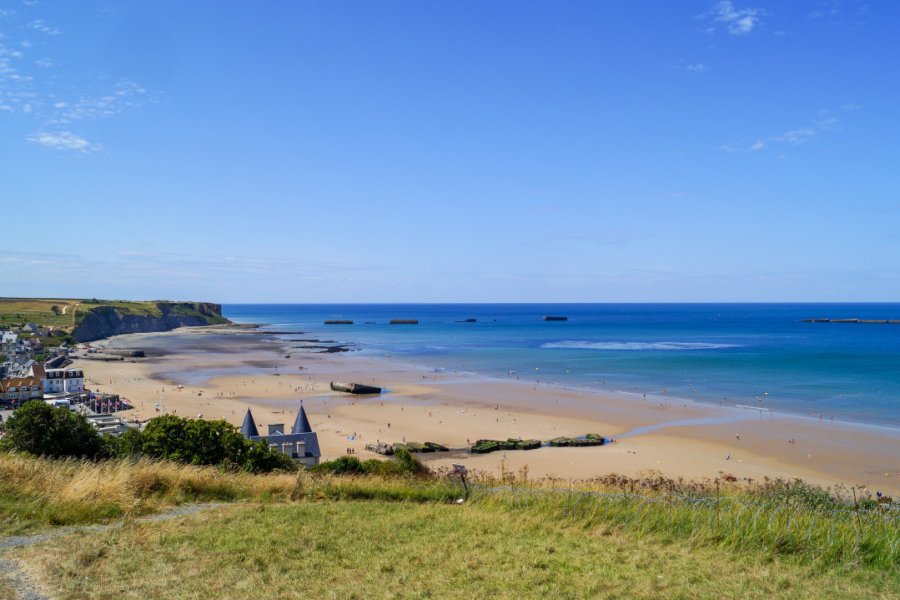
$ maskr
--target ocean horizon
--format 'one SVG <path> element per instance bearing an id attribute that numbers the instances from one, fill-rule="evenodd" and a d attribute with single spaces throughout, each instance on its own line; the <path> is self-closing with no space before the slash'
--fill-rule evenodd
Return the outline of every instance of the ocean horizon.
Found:
<path id="1" fill-rule="evenodd" d="M 236 322 L 257 324 L 270 331 L 304 332 L 302 336 L 280 333 L 286 340 L 312 337 L 345 345 L 363 355 L 386 357 L 435 369 L 471 372 L 493 377 L 516 378 L 609 391 L 736 406 L 750 406 L 770 411 L 900 428 L 900 324 L 854 323 L 809 323 L 804 319 L 900 320 L 900 303 L 758 303 L 576 304 L 397 304 L 225 304 L 222 314 Z M 417 319 L 418 325 L 391 325 L 391 319 Z M 325 325 L 324 320 L 352 320 L 354 325 Z M 543 316 L 567 317 L 564 321 L 544 321 Z"/>

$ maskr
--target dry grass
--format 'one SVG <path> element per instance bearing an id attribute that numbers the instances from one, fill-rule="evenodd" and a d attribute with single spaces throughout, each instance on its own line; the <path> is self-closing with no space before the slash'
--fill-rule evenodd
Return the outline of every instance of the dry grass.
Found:
<path id="1" fill-rule="evenodd" d="M 199 467 L 149 459 L 96 462 L 73 460 L 47 460 L 0 452 L 0 536 L 26 532 L 50 526 L 100 522 L 116 517 L 144 514 L 184 502 L 225 501 L 288 498 L 296 485 L 296 476 L 291 474 L 254 475 L 227 472 L 211 467 Z"/>

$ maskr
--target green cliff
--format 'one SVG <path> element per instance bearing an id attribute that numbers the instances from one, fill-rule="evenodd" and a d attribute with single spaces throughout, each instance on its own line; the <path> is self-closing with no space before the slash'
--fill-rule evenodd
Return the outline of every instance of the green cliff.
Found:
<path id="1" fill-rule="evenodd" d="M 72 336 L 75 342 L 85 342 L 104 338 L 119 334 L 168 331 L 179 327 L 223 324 L 231 322 L 221 315 L 221 305 L 212 303 L 159 301 L 147 302 L 111 302 L 81 303 L 76 309 L 74 326 Z"/>

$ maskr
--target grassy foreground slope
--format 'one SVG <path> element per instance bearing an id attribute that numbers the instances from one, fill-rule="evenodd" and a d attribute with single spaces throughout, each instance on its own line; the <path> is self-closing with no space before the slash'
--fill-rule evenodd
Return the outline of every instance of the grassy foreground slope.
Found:
<path id="1" fill-rule="evenodd" d="M 77 531 L 34 546 L 0 552 L 0 559 L 18 559 L 58 599 L 167 598 L 233 598 L 494 597 L 498 598 L 577 597 L 789 597 L 896 598 L 900 589 L 900 515 L 891 507 L 847 505 L 821 490 L 795 482 L 768 482 L 756 488 L 674 482 L 651 477 L 639 480 L 612 477 L 580 484 L 580 490 L 557 490 L 555 482 L 514 479 L 480 482 L 465 503 L 456 502 L 464 493 L 457 482 L 433 475 L 387 477 L 308 472 L 255 475 L 147 459 L 99 461 L 50 460 L 0 453 L 0 536 L 86 523 L 124 521 L 123 527 L 97 531 Z M 181 503 L 211 501 L 231 503 L 221 508 L 164 522 L 134 519 Z M 0 594 L 4 593 L 4 574 L 0 571 Z"/>
<path id="2" fill-rule="evenodd" d="M 67 538 L 26 551 L 20 556 L 35 566 L 60 599 L 178 598 L 183 599 L 382 598 L 597 598 L 601 597 L 734 598 L 888 597 L 897 590 L 897 578 L 851 569 L 825 570 L 757 554 L 730 553 L 674 541 L 664 544 L 655 539 L 566 520 L 550 520 L 538 514 L 518 514 L 495 506 L 373 501 L 334 501 L 276 505 L 241 506 L 162 523 L 134 523 L 116 531 Z"/>
<path id="3" fill-rule="evenodd" d="M 45 531 L 54 527 L 101 523 L 111 520 L 154 513 L 179 504 L 190 502 L 229 502 L 259 499 L 288 500 L 296 484 L 296 477 L 289 474 L 252 475 L 245 473 L 232 473 L 213 468 L 184 465 L 166 461 L 144 459 L 137 461 L 115 460 L 108 461 L 48 460 L 0 452 L 0 537 Z"/>

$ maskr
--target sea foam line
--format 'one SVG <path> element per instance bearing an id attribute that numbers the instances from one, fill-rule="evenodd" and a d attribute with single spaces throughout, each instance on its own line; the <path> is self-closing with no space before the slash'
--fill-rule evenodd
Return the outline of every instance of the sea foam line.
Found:
<path id="1" fill-rule="evenodd" d="M 658 351 L 703 350 L 734 348 L 739 346 L 731 344 L 696 342 L 674 342 L 670 341 L 650 342 L 594 341 L 575 340 L 567 340 L 542 344 L 540 348 L 553 349 L 581 349 L 615 351 L 640 351 L 653 350 Z"/>

